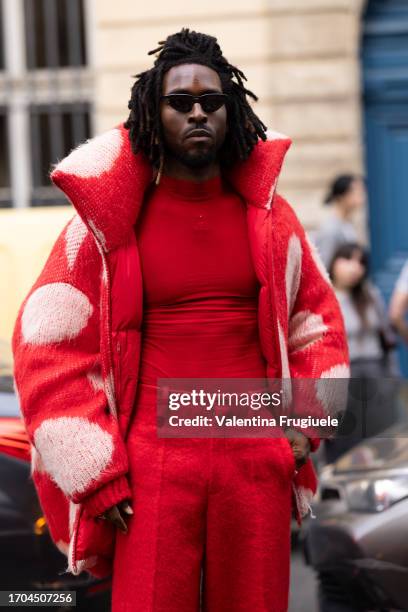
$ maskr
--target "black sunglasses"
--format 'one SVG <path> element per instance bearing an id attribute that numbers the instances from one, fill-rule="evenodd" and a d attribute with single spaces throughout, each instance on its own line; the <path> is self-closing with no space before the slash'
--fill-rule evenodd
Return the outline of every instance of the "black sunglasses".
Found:
<path id="1" fill-rule="evenodd" d="M 217 111 L 226 103 L 227 95 L 222 93 L 209 93 L 198 96 L 194 96 L 190 94 L 179 93 L 175 93 L 162 96 L 162 99 L 166 101 L 168 105 L 178 112 L 185 113 L 191 112 L 194 104 L 198 102 L 205 113 L 211 113 Z"/>

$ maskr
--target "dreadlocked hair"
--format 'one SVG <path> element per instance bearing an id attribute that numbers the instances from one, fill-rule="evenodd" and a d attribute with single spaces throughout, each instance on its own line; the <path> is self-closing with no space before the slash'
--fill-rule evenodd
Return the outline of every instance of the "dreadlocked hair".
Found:
<path id="1" fill-rule="evenodd" d="M 136 80 L 132 88 L 129 104 L 130 114 L 124 125 L 128 131 L 133 153 L 143 152 L 155 168 L 159 168 L 165 154 L 163 132 L 160 119 L 160 102 L 162 94 L 163 77 L 168 70 L 175 66 L 188 63 L 200 64 L 208 67 L 217 72 L 220 78 L 223 91 L 227 96 L 227 120 L 228 128 L 226 138 L 220 153 L 222 165 L 230 166 L 238 160 L 243 160 L 248 157 L 259 139 L 266 140 L 266 127 L 253 111 L 247 100 L 247 95 L 256 101 L 258 97 L 245 87 L 244 83 L 247 79 L 242 71 L 230 64 L 223 55 L 216 38 L 184 28 L 179 32 L 169 36 L 155 49 L 149 52 L 150 55 L 156 54 L 156 59 L 152 68 L 134 76 Z"/>

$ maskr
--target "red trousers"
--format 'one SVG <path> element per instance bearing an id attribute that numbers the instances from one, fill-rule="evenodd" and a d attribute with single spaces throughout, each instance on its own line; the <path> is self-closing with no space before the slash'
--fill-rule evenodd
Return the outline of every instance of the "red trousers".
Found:
<path id="1" fill-rule="evenodd" d="M 129 534 L 118 533 L 114 563 L 112 612 L 120 612 L 286 612 L 288 605 L 290 554 L 291 483 L 295 466 L 292 452 L 287 439 L 158 439 L 152 419 L 156 414 L 156 408 L 152 406 L 138 412 L 130 430 L 127 441 L 129 453 L 134 515 L 128 520 Z"/>

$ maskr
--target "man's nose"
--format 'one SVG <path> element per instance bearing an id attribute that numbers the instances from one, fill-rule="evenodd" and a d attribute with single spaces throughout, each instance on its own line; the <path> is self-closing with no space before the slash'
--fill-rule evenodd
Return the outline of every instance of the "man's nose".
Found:
<path id="1" fill-rule="evenodd" d="M 207 121 L 207 115 L 203 110 L 200 103 L 199 102 L 195 102 L 189 116 L 189 122 L 196 123 L 206 123 Z"/>

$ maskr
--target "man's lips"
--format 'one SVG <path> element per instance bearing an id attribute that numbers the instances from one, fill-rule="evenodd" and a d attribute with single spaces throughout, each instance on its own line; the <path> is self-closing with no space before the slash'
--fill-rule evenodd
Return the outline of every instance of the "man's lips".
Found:
<path id="1" fill-rule="evenodd" d="M 188 132 L 185 137 L 186 139 L 191 138 L 212 138 L 212 135 L 210 131 L 203 129 L 195 129 Z"/>

